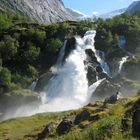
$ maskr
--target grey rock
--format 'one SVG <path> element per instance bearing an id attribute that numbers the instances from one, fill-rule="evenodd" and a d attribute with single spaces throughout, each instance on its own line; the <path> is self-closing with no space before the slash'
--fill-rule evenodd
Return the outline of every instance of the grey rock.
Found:
<path id="1" fill-rule="evenodd" d="M 140 1 L 138 0 L 136 1 L 135 1 L 127 8 L 127 12 L 131 14 L 133 14 L 137 11 L 140 10 Z"/>
<path id="2" fill-rule="evenodd" d="M 89 120 L 90 116 L 90 113 L 86 110 L 85 110 L 81 112 L 75 117 L 75 119 L 74 123 L 77 124 L 78 124 L 83 121 L 88 120 Z"/>
<path id="3" fill-rule="evenodd" d="M 50 23 L 54 22 L 59 21 L 59 22 L 67 20 L 75 20 L 75 19 L 64 6 L 63 2 L 60 0 L 0 0 L 0 8 L 3 9 L 12 11 L 16 13 L 22 13 L 20 14 L 25 15 L 32 19 L 34 21 L 42 24 L 43 23 Z"/>
<path id="4" fill-rule="evenodd" d="M 118 92 L 117 93 L 113 95 L 110 97 L 105 98 L 104 104 L 105 103 L 115 103 L 117 101 L 119 101 L 117 100 L 121 98 L 121 94 L 122 93 Z"/>
<path id="5" fill-rule="evenodd" d="M 66 9 L 70 12 L 68 13 L 72 13 L 70 14 L 77 19 L 84 18 L 85 15 L 72 9 L 68 8 Z"/>
<path id="6" fill-rule="evenodd" d="M 96 121 L 102 118 L 99 114 L 91 116 L 90 115 L 89 121 Z"/>
<path id="7" fill-rule="evenodd" d="M 136 110 L 133 115 L 132 120 L 132 128 L 133 134 L 139 137 L 140 137 L 140 108 Z"/>
<path id="8" fill-rule="evenodd" d="M 69 119 L 65 119 L 61 121 L 56 130 L 56 132 L 60 135 L 64 134 L 69 132 L 72 126 L 72 121 Z"/>
<path id="9" fill-rule="evenodd" d="M 103 72 L 98 74 L 98 78 L 100 79 L 107 78 L 105 79 L 110 80 L 110 77 L 106 74 L 108 73 Z"/>
<path id="10" fill-rule="evenodd" d="M 38 140 L 41 140 L 49 136 L 51 132 L 50 128 L 47 126 L 46 126 L 43 131 L 39 134 L 38 135 Z"/>

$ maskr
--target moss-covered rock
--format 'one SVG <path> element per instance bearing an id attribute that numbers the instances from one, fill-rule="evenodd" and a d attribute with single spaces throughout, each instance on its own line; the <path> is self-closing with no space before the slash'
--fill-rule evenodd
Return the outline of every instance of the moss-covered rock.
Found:
<path id="1" fill-rule="evenodd" d="M 114 140 L 123 139 L 121 140 L 130 139 L 134 139 L 134 138 L 131 132 L 132 132 L 132 117 L 134 110 L 136 110 L 140 104 L 140 96 L 138 95 L 133 97 L 126 99 L 127 98 L 118 100 L 115 104 L 107 104 L 105 108 L 105 105 L 104 107 L 102 102 L 92 103 L 82 109 L 77 110 L 73 111 L 64 112 L 56 113 L 46 113 L 38 114 L 33 116 L 13 119 L 5 121 L 0 123 L 0 139 L 9 139 L 14 140 L 19 139 L 28 140 L 28 139 L 32 140 L 41 138 L 47 140 L 66 140 L 64 139 L 71 140 L 83 140 L 88 139 L 88 140 L 92 139 L 101 140 L 101 139 L 106 140 L 110 139 Z M 63 135 L 59 136 L 58 135 L 56 131 L 57 128 L 63 119 L 63 118 L 68 119 L 72 117 L 76 117 L 76 114 L 82 114 L 80 113 L 84 111 L 85 111 L 89 114 L 87 118 L 83 120 L 81 119 L 78 125 L 73 124 L 67 133 L 63 133 Z M 96 112 L 96 108 L 100 108 L 100 111 Z"/>
<path id="2" fill-rule="evenodd" d="M 116 83 L 117 84 L 110 82 L 112 81 L 104 80 L 99 86 L 99 88 L 98 86 L 92 97 L 94 101 L 95 100 L 104 100 L 105 98 L 110 96 L 114 94 L 118 91 L 120 90 L 120 85 Z"/>

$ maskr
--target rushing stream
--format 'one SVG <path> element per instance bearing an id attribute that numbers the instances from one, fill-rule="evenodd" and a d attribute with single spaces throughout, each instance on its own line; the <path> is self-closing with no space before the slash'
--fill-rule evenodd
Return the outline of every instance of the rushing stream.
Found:
<path id="1" fill-rule="evenodd" d="M 103 70 L 108 74 L 109 68 L 107 64 L 104 59 L 104 54 L 100 55 L 99 56 L 99 51 L 96 50 L 94 46 L 94 38 L 96 34 L 96 30 L 92 30 L 86 32 L 83 38 L 79 37 L 80 36 L 75 36 L 76 42 L 75 47 L 65 59 L 65 62 L 64 59 L 66 49 L 67 41 L 64 42 L 64 46 L 61 48 L 60 53 L 58 57 L 57 63 L 51 68 L 53 75 L 44 88 L 44 89 L 39 95 L 41 98 L 42 103 L 37 107 L 35 107 L 27 105 L 23 107 L 18 109 L 15 113 L 11 113 L 7 114 L 5 118 L 10 118 L 20 116 L 27 116 L 43 112 L 52 112 L 63 111 L 80 108 L 86 105 L 90 102 L 91 97 L 93 93 L 100 84 L 104 79 L 97 80 L 96 82 L 89 86 L 88 84 L 87 73 L 87 69 L 85 64 L 83 62 L 87 60 L 87 56 L 85 52 L 86 49 L 91 49 L 94 53 Z M 32 88 L 36 88 L 34 87 L 36 83 L 33 83 Z"/>

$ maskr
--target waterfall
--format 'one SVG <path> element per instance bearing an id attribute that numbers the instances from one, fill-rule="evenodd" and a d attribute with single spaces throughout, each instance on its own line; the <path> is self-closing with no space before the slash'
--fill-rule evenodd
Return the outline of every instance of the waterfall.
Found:
<path id="1" fill-rule="evenodd" d="M 121 49 L 124 49 L 126 44 L 126 41 L 125 36 L 120 36 L 120 38 L 118 44 Z"/>
<path id="2" fill-rule="evenodd" d="M 83 38 L 79 37 L 80 36 L 75 36 L 76 42 L 75 47 L 73 49 L 64 61 L 64 59 L 67 49 L 67 42 L 66 40 L 61 50 L 58 59 L 55 65 L 51 68 L 53 75 L 44 88 L 44 90 L 39 94 L 41 99 L 41 103 L 36 107 L 35 105 L 31 104 L 26 105 L 20 108 L 19 108 L 13 112 L 9 112 L 3 117 L 6 119 L 15 117 L 20 116 L 27 116 L 32 115 L 37 113 L 48 112 L 67 111 L 65 110 L 77 109 L 82 107 L 86 105 L 90 102 L 92 94 L 104 79 L 100 79 L 99 81 L 97 76 L 97 82 L 93 83 L 90 87 L 88 86 L 87 73 L 87 66 L 84 62 L 88 59 L 85 50 L 89 49 L 93 50 L 98 59 L 98 61 L 100 56 L 98 55 L 96 50 L 94 46 L 94 38 L 96 34 L 96 31 L 92 30 L 94 31 L 87 31 Z M 35 84 L 36 83 L 33 83 L 33 88 Z"/>
<path id="3" fill-rule="evenodd" d="M 110 69 L 106 61 L 105 60 L 105 53 L 103 51 L 97 50 L 95 49 L 94 42 L 95 42 L 93 36 L 93 34 L 96 34 L 94 32 L 96 31 L 87 31 L 84 37 L 85 38 L 83 38 L 85 43 L 91 47 L 88 48 L 92 49 L 93 53 L 94 52 L 98 62 L 99 62 L 103 70 L 103 72 L 107 73 L 109 77 L 110 73 Z"/>
<path id="4" fill-rule="evenodd" d="M 103 72 L 107 73 L 109 77 L 110 75 L 110 69 L 106 61 L 105 60 L 105 53 L 103 51 L 97 50 L 96 53 L 97 59 L 101 66 L 103 70 Z"/>
<path id="5" fill-rule="evenodd" d="M 122 57 L 122 59 L 119 63 L 119 68 L 118 73 L 120 73 L 122 69 L 124 63 L 127 61 L 128 57 L 129 56 L 124 56 L 126 57 Z"/>
<path id="6" fill-rule="evenodd" d="M 92 87 L 88 87 L 87 72 L 86 66 L 85 66 L 84 62 L 87 58 L 85 51 L 87 49 L 92 49 L 96 54 L 96 51 L 94 45 L 94 38 L 96 34 L 96 31 L 92 30 L 93 31 L 87 31 L 84 36 L 83 38 L 76 36 L 76 49 L 74 49 L 66 59 L 63 65 L 58 65 L 61 63 L 60 60 L 62 61 L 65 53 L 66 48 L 66 44 L 65 42 L 60 52 L 57 63 L 52 69 L 53 71 L 55 68 L 54 76 L 50 79 L 48 83 L 45 87 L 43 92 L 41 94 L 43 104 L 40 108 L 41 111 L 52 111 L 50 112 L 57 111 L 62 111 L 66 110 L 79 108 L 87 104 L 89 101 L 92 94 L 96 89 L 102 81 L 103 80 L 100 80 L 93 84 Z"/>
<path id="7" fill-rule="evenodd" d="M 38 80 L 34 80 L 36 81 L 33 81 L 29 88 L 33 91 L 35 90 L 37 83 Z"/>
<path id="8" fill-rule="evenodd" d="M 62 66 L 64 55 L 65 55 L 65 51 L 67 42 L 67 40 L 65 40 L 64 44 L 61 50 L 60 51 L 59 56 L 57 60 L 57 64 L 56 62 L 58 68 L 58 64 L 60 68 L 61 64 Z"/>

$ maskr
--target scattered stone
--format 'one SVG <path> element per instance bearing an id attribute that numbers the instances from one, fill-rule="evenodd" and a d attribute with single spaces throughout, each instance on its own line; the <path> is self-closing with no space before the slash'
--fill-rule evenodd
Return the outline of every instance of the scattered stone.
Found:
<path id="1" fill-rule="evenodd" d="M 90 115 L 89 121 L 96 121 L 102 118 L 99 114 L 91 116 Z"/>
<path id="2" fill-rule="evenodd" d="M 122 93 L 118 92 L 114 95 L 113 95 L 110 97 L 105 98 L 104 104 L 105 103 L 115 103 L 117 101 L 119 101 L 117 100 L 121 98 L 121 94 Z"/>
<path id="3" fill-rule="evenodd" d="M 68 119 L 65 119 L 61 121 L 56 130 L 56 132 L 60 135 L 64 134 L 69 132 L 72 126 L 72 121 Z"/>
<path id="4" fill-rule="evenodd" d="M 140 137 L 140 108 L 136 110 L 133 115 L 132 120 L 132 128 L 133 134 L 139 137 Z"/>
<path id="5" fill-rule="evenodd" d="M 38 135 L 38 139 L 36 140 L 41 140 L 49 136 L 51 132 L 50 128 L 48 127 L 50 126 L 46 126 L 43 131 L 39 134 Z"/>
<path id="6" fill-rule="evenodd" d="M 90 116 L 90 113 L 86 110 L 85 110 L 81 112 L 75 117 L 75 119 L 74 123 L 77 124 L 78 124 L 82 121 L 89 120 Z"/>
<path id="7" fill-rule="evenodd" d="M 121 122 L 122 126 L 122 132 L 125 132 L 130 130 L 131 128 L 131 121 L 129 119 L 125 118 L 124 119 L 123 118 Z"/>

